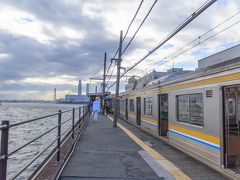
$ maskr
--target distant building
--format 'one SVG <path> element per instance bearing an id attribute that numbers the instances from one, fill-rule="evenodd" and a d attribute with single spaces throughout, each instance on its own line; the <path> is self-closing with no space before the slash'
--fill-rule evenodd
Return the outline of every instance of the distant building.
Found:
<path id="1" fill-rule="evenodd" d="M 86 96 L 88 96 L 89 92 L 89 87 L 90 89 L 89 84 L 88 82 L 86 85 Z"/>
<path id="2" fill-rule="evenodd" d="M 72 103 L 88 103 L 89 101 L 89 97 L 82 95 L 65 95 L 65 102 Z"/>
<path id="3" fill-rule="evenodd" d="M 56 88 L 54 88 L 54 101 L 56 101 Z"/>
<path id="4" fill-rule="evenodd" d="M 79 80 L 78 89 L 78 96 L 81 96 L 82 94 L 82 85 L 81 80 Z"/>

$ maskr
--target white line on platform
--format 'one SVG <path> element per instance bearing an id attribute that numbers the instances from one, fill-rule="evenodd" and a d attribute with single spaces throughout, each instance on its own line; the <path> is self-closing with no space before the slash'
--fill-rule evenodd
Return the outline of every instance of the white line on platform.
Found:
<path id="1" fill-rule="evenodd" d="M 126 128 L 122 125 L 119 123 L 118 122 L 118 127 L 119 127 L 134 141 L 144 150 L 148 153 L 149 153 L 151 157 L 155 159 L 159 164 L 173 176 L 178 180 L 190 180 L 191 178 L 189 177 L 179 169 L 171 162 L 166 159 L 158 152 L 149 146 L 145 143 L 139 138 Z M 107 117 L 112 121 L 113 121 L 113 118 L 108 115 Z"/>
<path id="2" fill-rule="evenodd" d="M 160 177 L 164 177 L 164 179 L 169 180 L 174 180 L 177 178 L 175 178 L 171 175 L 163 168 L 159 162 L 152 157 L 151 158 L 150 154 L 143 150 L 142 150 L 138 152 L 141 156 L 147 163 L 156 174 Z"/>

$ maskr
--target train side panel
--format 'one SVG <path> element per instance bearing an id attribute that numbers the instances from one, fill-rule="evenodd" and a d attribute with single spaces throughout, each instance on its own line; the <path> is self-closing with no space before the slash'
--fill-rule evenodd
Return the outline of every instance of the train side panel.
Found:
<path id="1" fill-rule="evenodd" d="M 220 168 L 220 137 L 219 133 L 220 127 L 219 125 L 221 120 L 220 111 L 219 104 L 220 106 L 220 90 L 219 86 L 214 86 L 210 87 L 200 88 L 198 87 L 189 89 L 185 89 L 169 92 L 169 131 L 168 135 L 170 144 L 177 147 L 186 152 L 190 154 L 194 155 L 203 160 L 208 162 L 208 164 L 216 168 Z M 203 101 L 203 124 L 199 125 L 183 122 L 177 117 L 177 97 L 183 95 L 196 95 L 194 94 L 202 95 Z"/>

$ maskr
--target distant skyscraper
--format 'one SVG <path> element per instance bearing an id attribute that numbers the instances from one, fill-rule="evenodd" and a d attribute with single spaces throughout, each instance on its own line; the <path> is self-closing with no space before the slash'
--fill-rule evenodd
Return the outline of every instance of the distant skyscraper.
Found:
<path id="1" fill-rule="evenodd" d="M 87 83 L 86 86 L 86 96 L 88 96 L 89 92 L 89 83 Z"/>
<path id="2" fill-rule="evenodd" d="M 78 89 L 78 95 L 82 95 L 82 85 L 81 80 L 79 80 Z"/>
<path id="3" fill-rule="evenodd" d="M 56 88 L 54 88 L 54 101 L 56 101 Z"/>

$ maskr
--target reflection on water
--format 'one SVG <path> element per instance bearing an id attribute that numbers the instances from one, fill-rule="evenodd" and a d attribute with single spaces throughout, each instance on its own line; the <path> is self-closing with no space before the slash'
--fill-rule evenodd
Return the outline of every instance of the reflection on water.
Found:
<path id="1" fill-rule="evenodd" d="M 74 107 L 79 107 L 79 105 L 61 104 L 37 103 L 3 103 L 0 107 L 0 122 L 3 120 L 9 120 L 11 124 L 51 114 L 58 112 L 58 110 L 68 110 Z M 46 118 L 41 120 L 11 128 L 9 135 L 9 153 L 28 142 L 52 128 L 57 125 L 58 120 L 56 115 L 52 117 Z M 8 178 L 12 177 L 15 174 L 28 164 L 40 152 L 53 142 L 57 136 L 57 129 L 51 132 L 45 136 L 31 144 L 19 151 L 15 154 L 9 157 L 8 164 Z M 30 173 L 34 170 L 44 157 L 46 157 L 47 153 L 44 153 L 40 158 L 27 169 L 24 173 L 20 175 L 17 179 L 26 179 Z M 72 115 L 71 111 L 62 115 L 62 121 L 69 119 Z M 71 120 L 62 126 L 62 132 L 68 128 L 71 124 Z M 78 111 L 75 112 L 78 113 Z"/>

